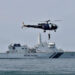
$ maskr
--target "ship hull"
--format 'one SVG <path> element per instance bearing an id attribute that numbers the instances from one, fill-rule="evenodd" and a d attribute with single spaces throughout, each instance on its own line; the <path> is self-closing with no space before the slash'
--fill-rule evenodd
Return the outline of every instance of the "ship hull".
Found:
<path id="1" fill-rule="evenodd" d="M 25 54 L 17 53 L 0 53 L 0 59 L 22 59 L 35 58 L 50 58 L 48 59 L 52 58 L 50 59 L 63 58 L 75 58 L 75 52 L 55 52 L 53 53 L 29 53 Z"/>

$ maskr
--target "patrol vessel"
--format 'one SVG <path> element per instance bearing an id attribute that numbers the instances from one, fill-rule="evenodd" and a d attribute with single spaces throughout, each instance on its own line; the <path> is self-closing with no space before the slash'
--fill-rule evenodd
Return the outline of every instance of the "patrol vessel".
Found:
<path id="1" fill-rule="evenodd" d="M 65 52 L 64 50 L 60 49 L 57 48 L 55 43 L 51 43 L 43 42 L 41 40 L 41 34 L 39 34 L 38 40 L 38 44 L 32 48 L 30 48 L 26 45 L 16 44 L 10 44 L 8 47 L 9 50 L 5 53 L 0 53 L 0 59 L 19 59 L 32 58 L 53 58 L 51 59 L 56 58 L 75 58 L 75 52 Z"/>

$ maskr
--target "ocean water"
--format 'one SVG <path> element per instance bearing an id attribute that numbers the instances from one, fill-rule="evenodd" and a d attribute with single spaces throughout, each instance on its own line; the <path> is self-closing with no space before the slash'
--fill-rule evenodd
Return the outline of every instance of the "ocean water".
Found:
<path id="1" fill-rule="evenodd" d="M 71 59 L 67 58 L 69 59 L 0 59 L 0 75 L 75 75 L 75 59 L 69 58 Z"/>

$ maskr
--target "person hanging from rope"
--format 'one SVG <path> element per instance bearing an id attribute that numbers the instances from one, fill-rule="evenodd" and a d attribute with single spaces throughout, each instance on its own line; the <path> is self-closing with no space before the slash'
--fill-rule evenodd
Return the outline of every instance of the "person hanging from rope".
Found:
<path id="1" fill-rule="evenodd" d="M 50 36 L 50 32 L 48 35 L 48 36 L 49 41 L 51 37 Z"/>

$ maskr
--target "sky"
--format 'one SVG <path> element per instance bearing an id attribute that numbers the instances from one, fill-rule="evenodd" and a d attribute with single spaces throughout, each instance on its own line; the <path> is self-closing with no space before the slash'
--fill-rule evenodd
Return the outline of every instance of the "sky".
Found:
<path id="1" fill-rule="evenodd" d="M 68 51 L 68 50 L 72 50 L 75 51 L 75 0 L 0 0 L 0 52 L 4 52 L 4 51 L 8 50 L 8 45 L 12 43 L 17 43 L 26 44 L 31 47 L 32 47 L 37 44 L 37 38 L 39 33 L 41 33 L 42 37 L 42 41 L 52 42 L 55 42 L 57 47 Z M 56 33 L 54 32 L 50 32 L 51 33 L 51 40 L 49 41 L 47 35 L 49 33 L 48 31 L 45 33 L 43 33 L 43 30 L 31 29 L 23 28 L 25 29 L 20 28 L 22 27 L 22 24 L 23 20 L 25 24 L 39 24 L 37 23 L 42 22 L 44 21 L 49 19 L 52 20 L 63 20 L 59 22 L 52 22 L 58 25 L 58 29 Z"/>

